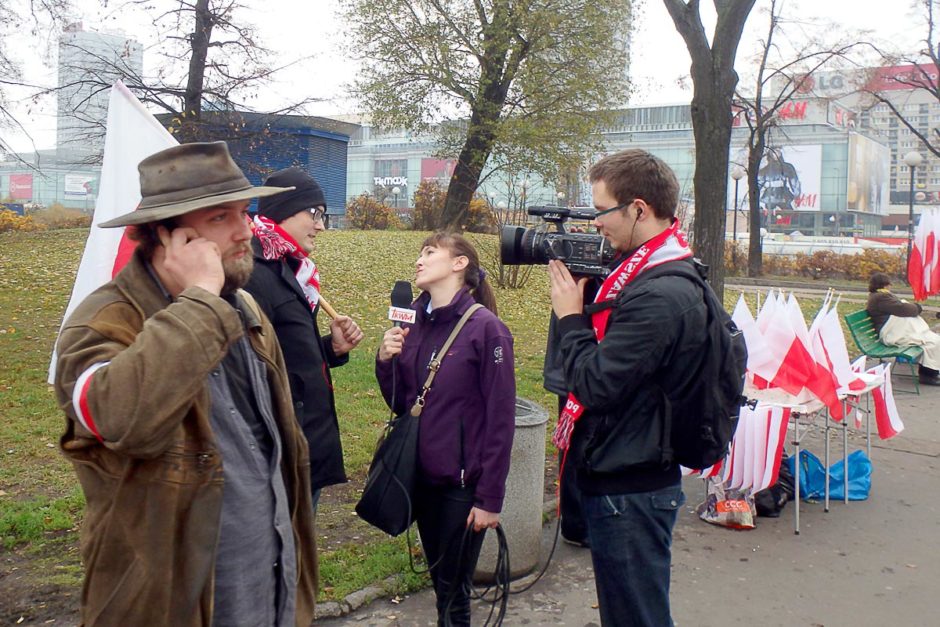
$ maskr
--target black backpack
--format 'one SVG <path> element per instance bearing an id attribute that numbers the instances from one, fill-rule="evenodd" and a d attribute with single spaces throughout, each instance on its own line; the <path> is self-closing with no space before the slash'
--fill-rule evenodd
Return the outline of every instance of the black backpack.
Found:
<path id="1" fill-rule="evenodd" d="M 687 468 L 703 469 L 713 465 L 726 456 L 737 425 L 740 409 L 746 400 L 743 394 L 747 356 L 743 333 L 739 330 L 706 280 L 708 266 L 695 259 L 690 262 L 667 263 L 642 273 L 637 279 L 650 279 L 663 276 L 682 276 L 699 285 L 703 291 L 707 310 L 707 333 L 706 348 L 701 368 L 690 389 L 685 390 L 682 398 L 672 398 L 662 389 L 666 417 L 663 438 L 663 463 L 680 463 Z"/>

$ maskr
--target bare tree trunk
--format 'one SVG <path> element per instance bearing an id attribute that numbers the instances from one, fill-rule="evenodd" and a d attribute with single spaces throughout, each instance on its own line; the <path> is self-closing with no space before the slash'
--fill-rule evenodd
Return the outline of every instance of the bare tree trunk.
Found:
<path id="1" fill-rule="evenodd" d="M 760 190 L 758 182 L 759 169 L 766 145 L 765 133 L 759 132 L 755 136 L 756 141 L 749 151 L 748 156 L 747 178 L 748 184 L 749 230 L 748 265 L 747 272 L 749 277 L 759 277 L 762 273 L 762 251 L 761 222 L 762 215 L 759 203 Z"/>
<path id="2" fill-rule="evenodd" d="M 188 81 L 185 88 L 183 118 L 179 135 L 180 142 L 194 141 L 198 135 L 198 126 L 201 115 L 201 107 L 203 98 L 206 64 L 211 36 L 214 25 L 214 17 L 209 8 L 209 0 L 196 0 L 194 11 L 195 22 L 193 32 L 190 37 L 190 42 L 192 53 L 189 63 Z"/>
<path id="3" fill-rule="evenodd" d="M 481 115 L 473 114 L 465 143 L 461 151 L 448 187 L 445 203 L 441 216 L 441 226 L 446 230 L 459 232 L 463 230 L 462 221 L 466 215 L 471 201 L 476 190 L 484 167 L 494 145 L 495 137 L 492 131 L 487 132 L 480 127 L 488 126 L 494 122 L 480 122 Z"/>
<path id="4" fill-rule="evenodd" d="M 709 281 L 719 296 L 723 295 L 724 277 L 724 237 L 726 216 L 729 151 L 732 126 L 732 103 L 738 77 L 733 67 L 737 48 L 746 20 L 756 0 L 715 0 L 718 18 L 710 47 L 699 12 L 700 0 L 663 0 L 677 30 L 684 39 L 691 58 L 691 73 L 694 91 L 691 108 L 696 149 L 694 184 L 695 207 L 694 242 L 695 253 L 710 267 Z"/>
<path id="5" fill-rule="evenodd" d="M 722 294 L 725 274 L 724 259 L 725 228 L 727 196 L 728 160 L 732 123 L 730 92 L 726 96 L 711 88 L 700 90 L 697 85 L 691 108 L 696 150 L 696 164 L 694 177 L 695 221 L 693 227 L 693 242 L 695 253 L 709 268 L 709 280 L 718 295 Z"/>

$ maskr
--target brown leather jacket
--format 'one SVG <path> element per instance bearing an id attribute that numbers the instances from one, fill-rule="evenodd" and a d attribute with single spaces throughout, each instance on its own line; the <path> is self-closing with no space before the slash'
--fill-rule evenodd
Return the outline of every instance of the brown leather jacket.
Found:
<path id="1" fill-rule="evenodd" d="M 208 377 L 243 330 L 237 311 L 222 299 L 197 287 L 185 290 L 171 305 L 137 254 L 113 281 L 91 294 L 70 317 L 60 333 L 55 389 L 68 421 L 60 446 L 75 468 L 87 501 L 80 548 L 86 570 L 81 603 L 82 622 L 86 625 L 208 626 L 212 623 L 213 575 L 222 499 L 222 462 L 210 427 Z M 289 497 L 297 551 L 298 579 L 296 625 L 306 627 L 312 622 L 317 585 L 317 568 L 307 445 L 295 421 L 283 357 L 272 327 L 256 307 L 245 306 L 250 343 L 265 363 L 284 450 L 282 470 Z M 97 364 L 106 364 L 76 390 L 81 375 Z"/>

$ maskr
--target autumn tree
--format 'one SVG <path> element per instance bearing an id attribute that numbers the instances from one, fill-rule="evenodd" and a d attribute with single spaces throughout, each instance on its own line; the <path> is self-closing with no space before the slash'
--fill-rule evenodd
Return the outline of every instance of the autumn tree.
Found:
<path id="1" fill-rule="evenodd" d="M 695 216 L 693 231 L 693 243 L 696 253 L 710 268 L 710 282 L 719 294 L 723 293 L 724 276 L 723 257 L 724 246 L 729 152 L 733 120 L 732 107 L 738 76 L 734 68 L 737 50 L 745 24 L 756 0 L 714 0 L 717 22 L 711 37 L 707 37 L 700 11 L 700 0 L 663 0 L 677 30 L 685 42 L 691 58 L 691 77 L 693 85 L 691 112 L 696 152 L 694 182 Z"/>
<path id="2" fill-rule="evenodd" d="M 812 24 L 802 17 L 798 22 L 795 34 L 787 31 L 787 26 L 794 26 L 783 17 L 784 0 L 769 0 L 766 29 L 760 41 L 756 58 L 751 66 L 757 70 L 741 82 L 735 92 L 734 107 L 736 114 L 748 131 L 746 162 L 744 166 L 748 188 L 749 219 L 748 276 L 755 277 L 762 275 L 762 251 L 759 171 L 767 150 L 777 150 L 770 143 L 772 133 L 782 132 L 781 122 L 792 106 L 792 98 L 805 91 L 805 82 L 809 76 L 846 57 L 857 44 L 853 42 L 825 44 L 825 33 L 810 33 Z M 823 24 L 814 24 L 827 30 Z"/>
<path id="3" fill-rule="evenodd" d="M 599 130 L 612 108 L 625 101 L 626 39 L 614 35 L 629 30 L 632 4 L 629 0 L 345 0 L 345 21 L 351 26 L 350 52 L 361 56 L 365 64 L 355 90 L 376 127 L 403 128 L 418 133 L 434 132 L 440 140 L 441 155 L 458 155 L 439 226 L 459 229 L 491 155 L 497 150 L 512 154 L 512 161 L 549 180 L 556 180 L 560 169 L 585 160 L 600 148 Z"/>
<path id="4" fill-rule="evenodd" d="M 399 229 L 403 226 L 394 209 L 367 193 L 363 193 L 348 201 L 346 208 L 346 214 L 347 224 L 350 228 L 366 230 L 378 230 Z"/>

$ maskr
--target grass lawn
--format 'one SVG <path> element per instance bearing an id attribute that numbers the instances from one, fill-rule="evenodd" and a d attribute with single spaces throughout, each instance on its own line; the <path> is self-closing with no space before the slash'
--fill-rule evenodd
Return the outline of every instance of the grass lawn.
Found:
<path id="1" fill-rule="evenodd" d="M 81 573 L 77 555 L 77 533 L 84 501 L 71 469 L 56 448 L 65 420 L 45 379 L 52 348 L 88 232 L 79 229 L 22 234 L 0 233 L 0 353 L 3 359 L 0 378 L 0 554 L 11 554 L 37 585 L 79 586 Z M 321 269 L 324 296 L 341 312 L 356 318 L 367 336 L 347 365 L 334 371 L 337 404 L 350 483 L 325 490 L 318 515 L 323 600 L 341 598 L 350 591 L 397 574 L 400 592 L 424 585 L 421 577 L 410 575 L 404 539 L 391 540 L 360 521 L 353 511 L 377 437 L 387 413 L 373 377 L 373 355 L 385 329 L 390 290 L 395 280 L 413 278 L 414 260 L 426 233 L 336 231 L 320 236 L 316 258 Z M 517 386 L 519 395 L 553 409 L 556 399 L 541 386 L 541 370 L 549 310 L 548 281 L 544 268 L 535 268 L 524 290 L 496 290 L 500 314 L 515 336 Z M 472 236 L 485 259 L 494 259 L 497 243 L 495 236 Z M 811 321 L 820 301 L 801 299 L 804 311 Z M 739 294 L 728 289 L 725 302 L 730 311 Z M 754 296 L 747 297 L 754 311 Z"/>
<path id="2" fill-rule="evenodd" d="M 63 541 L 75 545 L 84 500 L 70 467 L 56 448 L 65 420 L 45 379 L 51 352 L 85 242 L 86 230 L 68 230 L 23 234 L 0 234 L 0 355 L 4 355 L 0 378 L 0 552 L 15 554 L 25 563 L 37 565 L 32 575 L 42 583 L 54 577 L 57 583 L 79 585 L 81 571 L 77 566 L 77 551 L 60 551 Z M 374 382 L 373 357 L 382 334 L 389 324 L 386 318 L 392 282 L 413 277 L 413 265 L 425 233 L 334 231 L 320 237 L 316 258 L 322 271 L 324 296 L 340 311 L 355 318 L 367 335 L 346 366 L 334 370 L 337 404 L 350 483 L 326 490 L 318 517 L 323 599 L 339 598 L 362 586 L 409 570 L 403 539 L 392 541 L 355 518 L 353 508 L 387 410 Z M 524 290 L 497 290 L 500 313 L 515 335 L 518 394 L 550 407 L 555 401 L 541 386 L 542 353 L 549 311 L 547 274 L 539 267 Z M 409 575 L 400 579 L 404 590 L 423 585 L 423 579 Z M 492 236 L 475 237 L 479 247 L 495 251 L 496 239 Z M 48 568 L 50 551 L 63 560 L 62 568 Z"/>

